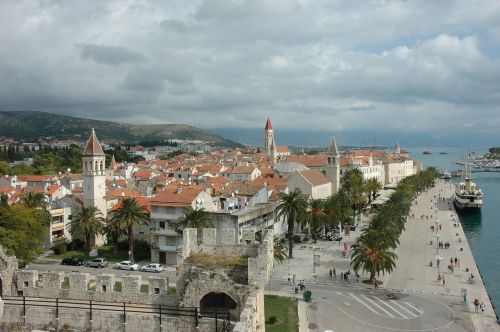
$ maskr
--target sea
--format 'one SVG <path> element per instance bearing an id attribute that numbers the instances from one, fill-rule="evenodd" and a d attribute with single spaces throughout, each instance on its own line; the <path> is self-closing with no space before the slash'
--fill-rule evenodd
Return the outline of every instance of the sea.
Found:
<path id="1" fill-rule="evenodd" d="M 479 269 L 497 316 L 500 317 L 500 203 L 500 173 L 488 172 L 486 173 L 472 173 L 473 181 L 481 187 L 484 193 L 483 202 L 483 207 L 480 212 L 460 215 L 460 219 L 462 223 L 467 239 Z M 462 160 L 470 153 L 481 155 L 487 152 L 487 148 L 433 148 L 432 154 L 426 155 L 421 153 L 429 148 L 421 147 L 418 148 L 407 148 L 413 157 L 422 161 L 424 168 L 432 166 L 442 170 L 446 169 L 450 171 L 463 169 L 462 166 L 455 164 L 455 161 Z M 440 152 L 446 152 L 449 154 L 440 154 Z"/>

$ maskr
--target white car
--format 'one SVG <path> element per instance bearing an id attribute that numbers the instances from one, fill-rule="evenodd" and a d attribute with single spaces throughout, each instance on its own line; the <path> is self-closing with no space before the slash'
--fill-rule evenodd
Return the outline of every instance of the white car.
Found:
<path id="1" fill-rule="evenodd" d="M 141 271 L 146 272 L 154 272 L 158 273 L 162 271 L 163 271 L 163 267 L 161 264 L 153 263 L 154 264 L 149 264 L 142 267 L 141 270 Z"/>
<path id="2" fill-rule="evenodd" d="M 134 271 L 136 271 L 141 267 L 137 264 L 136 264 L 132 261 L 123 261 L 121 262 L 116 264 L 116 268 L 118 269 Z"/>

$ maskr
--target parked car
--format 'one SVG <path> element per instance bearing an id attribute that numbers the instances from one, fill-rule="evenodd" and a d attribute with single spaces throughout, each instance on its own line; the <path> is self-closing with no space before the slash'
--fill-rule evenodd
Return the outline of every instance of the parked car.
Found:
<path id="1" fill-rule="evenodd" d="M 66 257 L 68 258 L 64 258 L 61 262 L 62 265 L 82 266 L 85 265 L 85 261 L 83 259 L 76 257 Z"/>
<path id="2" fill-rule="evenodd" d="M 115 267 L 118 269 L 126 270 L 137 271 L 140 267 L 140 266 L 132 261 L 123 261 L 115 264 L 117 265 Z"/>
<path id="3" fill-rule="evenodd" d="M 87 263 L 87 266 L 92 267 L 102 268 L 107 266 L 108 264 L 108 262 L 106 258 L 96 258 L 91 261 Z"/>
<path id="4" fill-rule="evenodd" d="M 141 271 L 146 272 L 154 272 L 158 273 L 162 271 L 163 271 L 163 267 L 161 264 L 153 263 L 151 264 L 146 265 L 142 267 L 141 266 Z"/>

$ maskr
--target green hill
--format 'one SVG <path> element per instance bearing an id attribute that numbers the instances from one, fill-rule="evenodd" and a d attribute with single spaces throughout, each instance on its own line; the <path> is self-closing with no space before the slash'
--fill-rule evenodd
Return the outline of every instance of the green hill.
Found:
<path id="1" fill-rule="evenodd" d="M 175 139 L 200 140 L 210 142 L 217 146 L 237 147 L 242 145 L 235 142 L 201 129 L 183 124 L 134 125 L 129 124 L 80 118 L 36 111 L 20 111 L 18 112 L 0 112 L 0 136 L 14 137 L 23 140 L 36 140 L 42 138 L 47 138 L 83 140 L 87 138 L 91 128 L 95 129 L 100 139 L 107 141 L 116 141 L 130 143 L 145 141 L 159 141 Z"/>

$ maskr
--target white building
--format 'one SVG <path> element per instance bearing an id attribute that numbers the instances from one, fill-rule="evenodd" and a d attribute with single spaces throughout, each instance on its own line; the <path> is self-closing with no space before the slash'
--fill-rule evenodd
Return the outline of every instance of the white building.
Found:
<path id="1" fill-rule="evenodd" d="M 292 175 L 288 181 L 288 186 L 291 191 L 299 191 L 309 199 L 325 199 L 332 194 L 332 186 L 330 181 L 322 172 L 315 170 L 306 170 L 302 171 L 297 171 Z"/>

